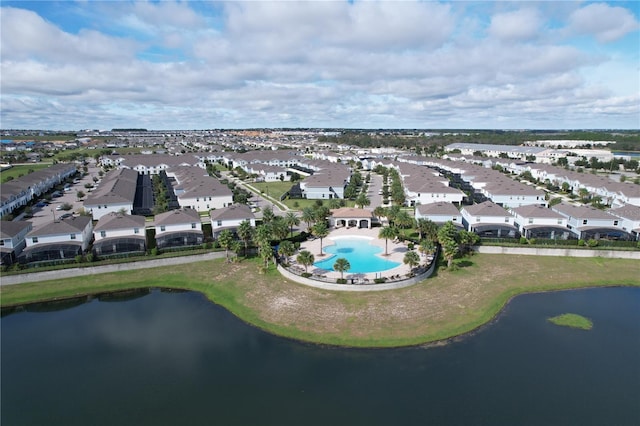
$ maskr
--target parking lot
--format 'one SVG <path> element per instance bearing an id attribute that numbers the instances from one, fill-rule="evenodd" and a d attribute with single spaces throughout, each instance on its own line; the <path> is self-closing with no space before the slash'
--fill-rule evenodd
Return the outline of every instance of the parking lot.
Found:
<path id="1" fill-rule="evenodd" d="M 88 164 L 88 174 L 80 179 L 78 183 L 72 183 L 69 191 L 61 191 L 63 196 L 56 198 L 52 198 L 47 206 L 41 207 L 33 206 L 32 211 L 33 217 L 28 219 L 24 219 L 32 222 L 34 228 L 42 226 L 60 217 L 64 214 L 71 213 L 78 213 L 83 206 L 83 199 L 78 201 L 77 194 L 78 191 L 82 191 L 88 195 L 88 189 L 83 186 L 88 183 L 94 184 L 93 177 L 99 177 L 98 173 L 99 169 L 95 164 Z M 56 210 L 57 206 L 61 206 L 66 203 L 70 204 L 72 207 L 69 211 L 60 210 Z"/>

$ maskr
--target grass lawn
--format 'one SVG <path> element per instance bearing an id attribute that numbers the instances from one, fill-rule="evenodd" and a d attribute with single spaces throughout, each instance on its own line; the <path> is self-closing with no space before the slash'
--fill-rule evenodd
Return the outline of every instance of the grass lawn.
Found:
<path id="1" fill-rule="evenodd" d="M 308 199 L 286 199 L 282 201 L 285 205 L 291 209 L 301 210 L 307 207 L 314 207 L 316 204 L 316 200 Z M 355 207 L 355 201 L 349 200 L 345 200 L 346 207 Z M 329 207 L 329 200 L 323 200 L 323 205 Z M 297 201 L 297 207 L 294 205 Z"/>
<path id="2" fill-rule="evenodd" d="M 593 258 L 576 258 L 478 254 L 468 259 L 466 266 L 456 271 L 438 271 L 434 277 L 404 289 L 373 292 L 336 292 L 313 288 L 290 282 L 273 269 L 264 274 L 258 274 L 258 260 L 246 260 L 236 264 L 227 264 L 220 260 L 149 269 L 0 287 L 0 303 L 7 306 L 35 301 L 135 288 L 156 287 L 178 288 L 202 292 L 213 302 L 221 305 L 245 321 L 272 333 L 296 339 L 325 344 L 364 347 L 388 347 L 419 344 L 441 340 L 468 332 L 491 320 L 513 296 L 524 293 L 597 286 L 640 285 L 636 260 Z"/>
<path id="3" fill-rule="evenodd" d="M 283 182 L 253 182 L 249 184 L 260 191 L 264 192 L 267 195 L 278 200 L 281 196 L 291 188 L 293 184 L 287 181 Z"/>
<path id="4" fill-rule="evenodd" d="M 20 174 L 25 175 L 29 174 L 29 170 L 35 171 L 49 167 L 53 164 L 49 163 L 32 163 L 34 164 L 22 165 L 16 165 L 10 168 L 0 172 L 0 179 L 4 184 L 9 177 L 18 178 Z"/>
<path id="5" fill-rule="evenodd" d="M 587 318 L 580 315 L 568 313 L 547 319 L 552 323 L 557 325 L 586 330 L 590 330 L 593 325 L 592 321 Z"/>

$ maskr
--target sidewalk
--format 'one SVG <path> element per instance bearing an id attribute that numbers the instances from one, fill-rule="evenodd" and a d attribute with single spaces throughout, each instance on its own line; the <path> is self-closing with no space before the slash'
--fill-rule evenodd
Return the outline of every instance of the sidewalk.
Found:
<path id="1" fill-rule="evenodd" d="M 210 260 L 224 258 L 225 252 L 212 252 L 207 254 L 138 261 L 134 262 L 100 266 L 77 268 L 63 269 L 51 271 L 28 273 L 6 276 L 2 276 L 0 280 L 0 286 L 11 285 L 60 279 L 98 274 L 132 270 L 146 269 L 163 266 L 178 265 Z"/>

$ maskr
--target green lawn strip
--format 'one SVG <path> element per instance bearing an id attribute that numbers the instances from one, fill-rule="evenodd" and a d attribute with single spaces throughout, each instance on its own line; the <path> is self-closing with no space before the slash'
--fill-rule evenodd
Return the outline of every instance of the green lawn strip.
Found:
<path id="1" fill-rule="evenodd" d="M 552 318 L 548 318 L 548 322 L 549 321 L 556 325 L 580 329 L 585 330 L 589 330 L 592 328 L 593 324 L 591 320 L 578 314 L 567 313 Z"/>
<path id="2" fill-rule="evenodd" d="M 491 267 L 496 263 L 497 255 L 475 255 L 471 266 L 455 272 L 439 271 L 437 276 L 405 289 L 367 293 L 333 292 L 306 287 L 286 280 L 273 269 L 263 276 L 257 273 L 257 259 L 229 265 L 220 260 L 134 271 L 128 271 L 29 284 L 0 287 L 0 303 L 4 306 L 105 292 L 148 287 L 160 287 L 200 291 L 211 301 L 224 307 L 244 321 L 274 334 L 299 340 L 323 344 L 358 347 L 389 347 L 415 345 L 448 339 L 474 330 L 492 320 L 511 298 L 518 294 L 598 286 L 640 286 L 635 260 L 613 259 L 574 259 L 563 263 L 564 258 L 507 256 L 500 261 L 507 265 L 527 264 L 522 266 L 551 272 L 545 275 L 533 278 L 537 273 L 526 274 L 516 267 L 500 274 L 492 274 Z M 433 319 L 425 312 L 406 320 L 391 317 L 387 314 L 394 310 L 420 308 L 422 301 L 441 294 L 443 314 Z M 270 316 L 269 305 L 280 295 L 288 295 L 308 303 L 296 316 Z M 476 299 L 460 309 L 452 301 L 461 290 L 460 280 L 465 280 L 462 292 L 469 285 L 478 285 Z M 317 320 L 326 306 L 349 312 L 350 316 L 343 321 L 328 319 L 326 326 Z M 363 313 L 381 307 L 391 308 L 370 322 L 362 321 Z M 481 274 L 491 277 L 483 282 L 476 279 Z"/>
<path id="3" fill-rule="evenodd" d="M 21 165 L 15 165 L 10 168 L 0 172 L 0 179 L 3 183 L 11 177 L 15 179 L 19 177 L 19 175 L 28 175 L 30 170 L 34 171 L 44 169 L 51 166 L 51 164 L 43 163 L 33 163 L 35 164 Z"/>

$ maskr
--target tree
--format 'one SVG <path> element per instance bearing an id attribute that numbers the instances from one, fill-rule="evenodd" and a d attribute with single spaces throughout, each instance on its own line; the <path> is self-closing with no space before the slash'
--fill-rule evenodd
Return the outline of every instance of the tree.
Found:
<path id="1" fill-rule="evenodd" d="M 419 255 L 414 251 L 410 251 L 412 250 L 406 252 L 404 257 L 403 259 L 403 263 L 409 265 L 409 267 L 413 269 L 414 268 L 419 265 L 420 261 Z"/>
<path id="2" fill-rule="evenodd" d="M 301 220 L 307 223 L 307 231 L 309 231 L 311 227 L 311 223 L 315 222 L 315 217 L 313 208 L 309 207 L 305 207 L 304 209 L 303 207 L 302 213 Z"/>
<path id="3" fill-rule="evenodd" d="M 245 254 L 246 257 L 248 247 L 248 243 L 251 239 L 253 235 L 254 230 L 249 220 L 243 220 L 239 225 L 237 229 L 237 233 L 240 238 L 244 242 Z"/>
<path id="4" fill-rule="evenodd" d="M 293 255 L 295 252 L 295 246 L 292 242 L 288 240 L 281 241 L 278 247 L 278 251 L 281 255 L 285 257 L 287 261 L 288 264 L 289 260 L 289 257 Z"/>
<path id="5" fill-rule="evenodd" d="M 456 241 L 452 239 L 448 239 L 443 242 L 441 241 L 443 252 L 443 256 L 447 261 L 447 265 L 449 269 L 452 266 L 453 260 L 457 254 L 459 249 L 458 245 Z"/>
<path id="6" fill-rule="evenodd" d="M 442 246 L 446 241 L 451 240 L 456 241 L 458 233 L 458 231 L 454 224 L 450 221 L 447 221 L 438 231 L 438 240 Z"/>
<path id="7" fill-rule="evenodd" d="M 571 188 L 568 182 L 563 182 L 561 186 L 561 188 L 564 193 L 568 193 Z"/>
<path id="8" fill-rule="evenodd" d="M 325 254 L 322 251 L 323 242 L 323 238 L 327 236 L 329 234 L 329 230 L 327 227 L 325 222 L 317 222 L 312 228 L 312 232 L 316 237 L 320 239 L 320 251 L 319 255 L 322 256 Z"/>
<path id="9" fill-rule="evenodd" d="M 388 251 L 387 247 L 388 243 L 388 239 L 392 239 L 396 237 L 398 233 L 395 227 L 390 226 L 384 227 L 383 227 L 379 232 L 379 233 L 378 237 L 381 238 L 385 239 L 385 256 L 388 256 Z"/>
<path id="10" fill-rule="evenodd" d="M 262 218 L 263 224 L 268 224 L 272 222 L 275 218 L 275 215 L 271 206 L 267 205 L 268 206 L 265 206 L 262 213 L 263 213 L 263 217 Z"/>
<path id="11" fill-rule="evenodd" d="M 578 190 L 578 194 L 580 197 L 582 202 L 585 203 L 588 201 L 589 195 L 589 191 L 585 188 L 581 188 Z"/>
<path id="12" fill-rule="evenodd" d="M 78 199 L 82 199 L 86 194 L 82 191 L 77 191 L 77 193 L 76 194 Z"/>
<path id="13" fill-rule="evenodd" d="M 308 266 L 312 265 L 315 261 L 314 255 L 310 252 L 306 250 L 302 250 L 297 256 L 296 259 L 297 262 L 305 267 L 305 272 L 308 272 Z"/>
<path id="14" fill-rule="evenodd" d="M 418 250 L 426 256 L 433 255 L 436 251 L 436 245 L 434 242 L 434 240 L 426 238 L 426 239 L 421 240 L 419 245 Z"/>
<path id="15" fill-rule="evenodd" d="M 343 274 L 344 272 L 349 270 L 351 266 L 347 259 L 345 258 L 338 258 L 334 264 L 333 267 L 334 270 L 340 272 L 341 274 L 341 279 L 343 279 Z"/>
<path id="16" fill-rule="evenodd" d="M 414 218 L 406 211 L 402 210 L 396 215 L 394 222 L 394 224 L 404 229 L 412 226 L 414 222 Z"/>
<path id="17" fill-rule="evenodd" d="M 471 247 L 477 244 L 480 239 L 478 235 L 473 232 L 467 231 L 462 229 L 458 234 L 459 243 L 460 251 L 461 253 L 465 253 L 471 251 Z"/>
<path id="18" fill-rule="evenodd" d="M 416 229 L 419 234 L 419 239 L 421 240 L 426 237 L 431 240 L 436 240 L 437 236 L 438 229 L 436 223 L 428 219 L 424 218 L 419 218 L 416 222 Z"/>
<path id="19" fill-rule="evenodd" d="M 397 216 L 400 212 L 401 211 L 399 206 L 395 205 L 386 209 L 386 216 L 390 224 L 395 224 L 395 220 Z"/>
<path id="20" fill-rule="evenodd" d="M 370 199 L 364 193 L 360 193 L 356 198 L 355 202 L 361 209 L 365 207 L 370 205 L 371 203 Z"/>
<path id="21" fill-rule="evenodd" d="M 287 212 L 283 220 L 286 225 L 289 226 L 290 230 L 290 237 L 293 237 L 293 227 L 299 225 L 300 221 L 300 220 L 294 212 L 288 211 L 290 212 Z"/>
<path id="22" fill-rule="evenodd" d="M 330 209 L 336 209 L 340 208 L 340 200 L 336 198 L 332 198 L 331 200 L 330 198 L 328 205 Z"/>
<path id="23" fill-rule="evenodd" d="M 374 210 L 373 212 L 375 216 L 379 218 L 383 217 L 387 217 L 386 216 L 387 213 L 385 208 L 381 206 L 377 206 Z"/>
<path id="24" fill-rule="evenodd" d="M 218 236 L 218 241 L 221 247 L 225 248 L 225 256 L 227 263 L 229 260 L 228 252 L 233 242 L 234 241 L 232 232 L 228 229 L 224 229 Z"/>
<path id="25" fill-rule="evenodd" d="M 286 223 L 283 217 L 275 216 L 275 219 L 271 223 L 267 225 L 270 229 L 272 237 L 278 240 L 282 240 L 286 238 L 289 233 L 289 228 Z"/>

